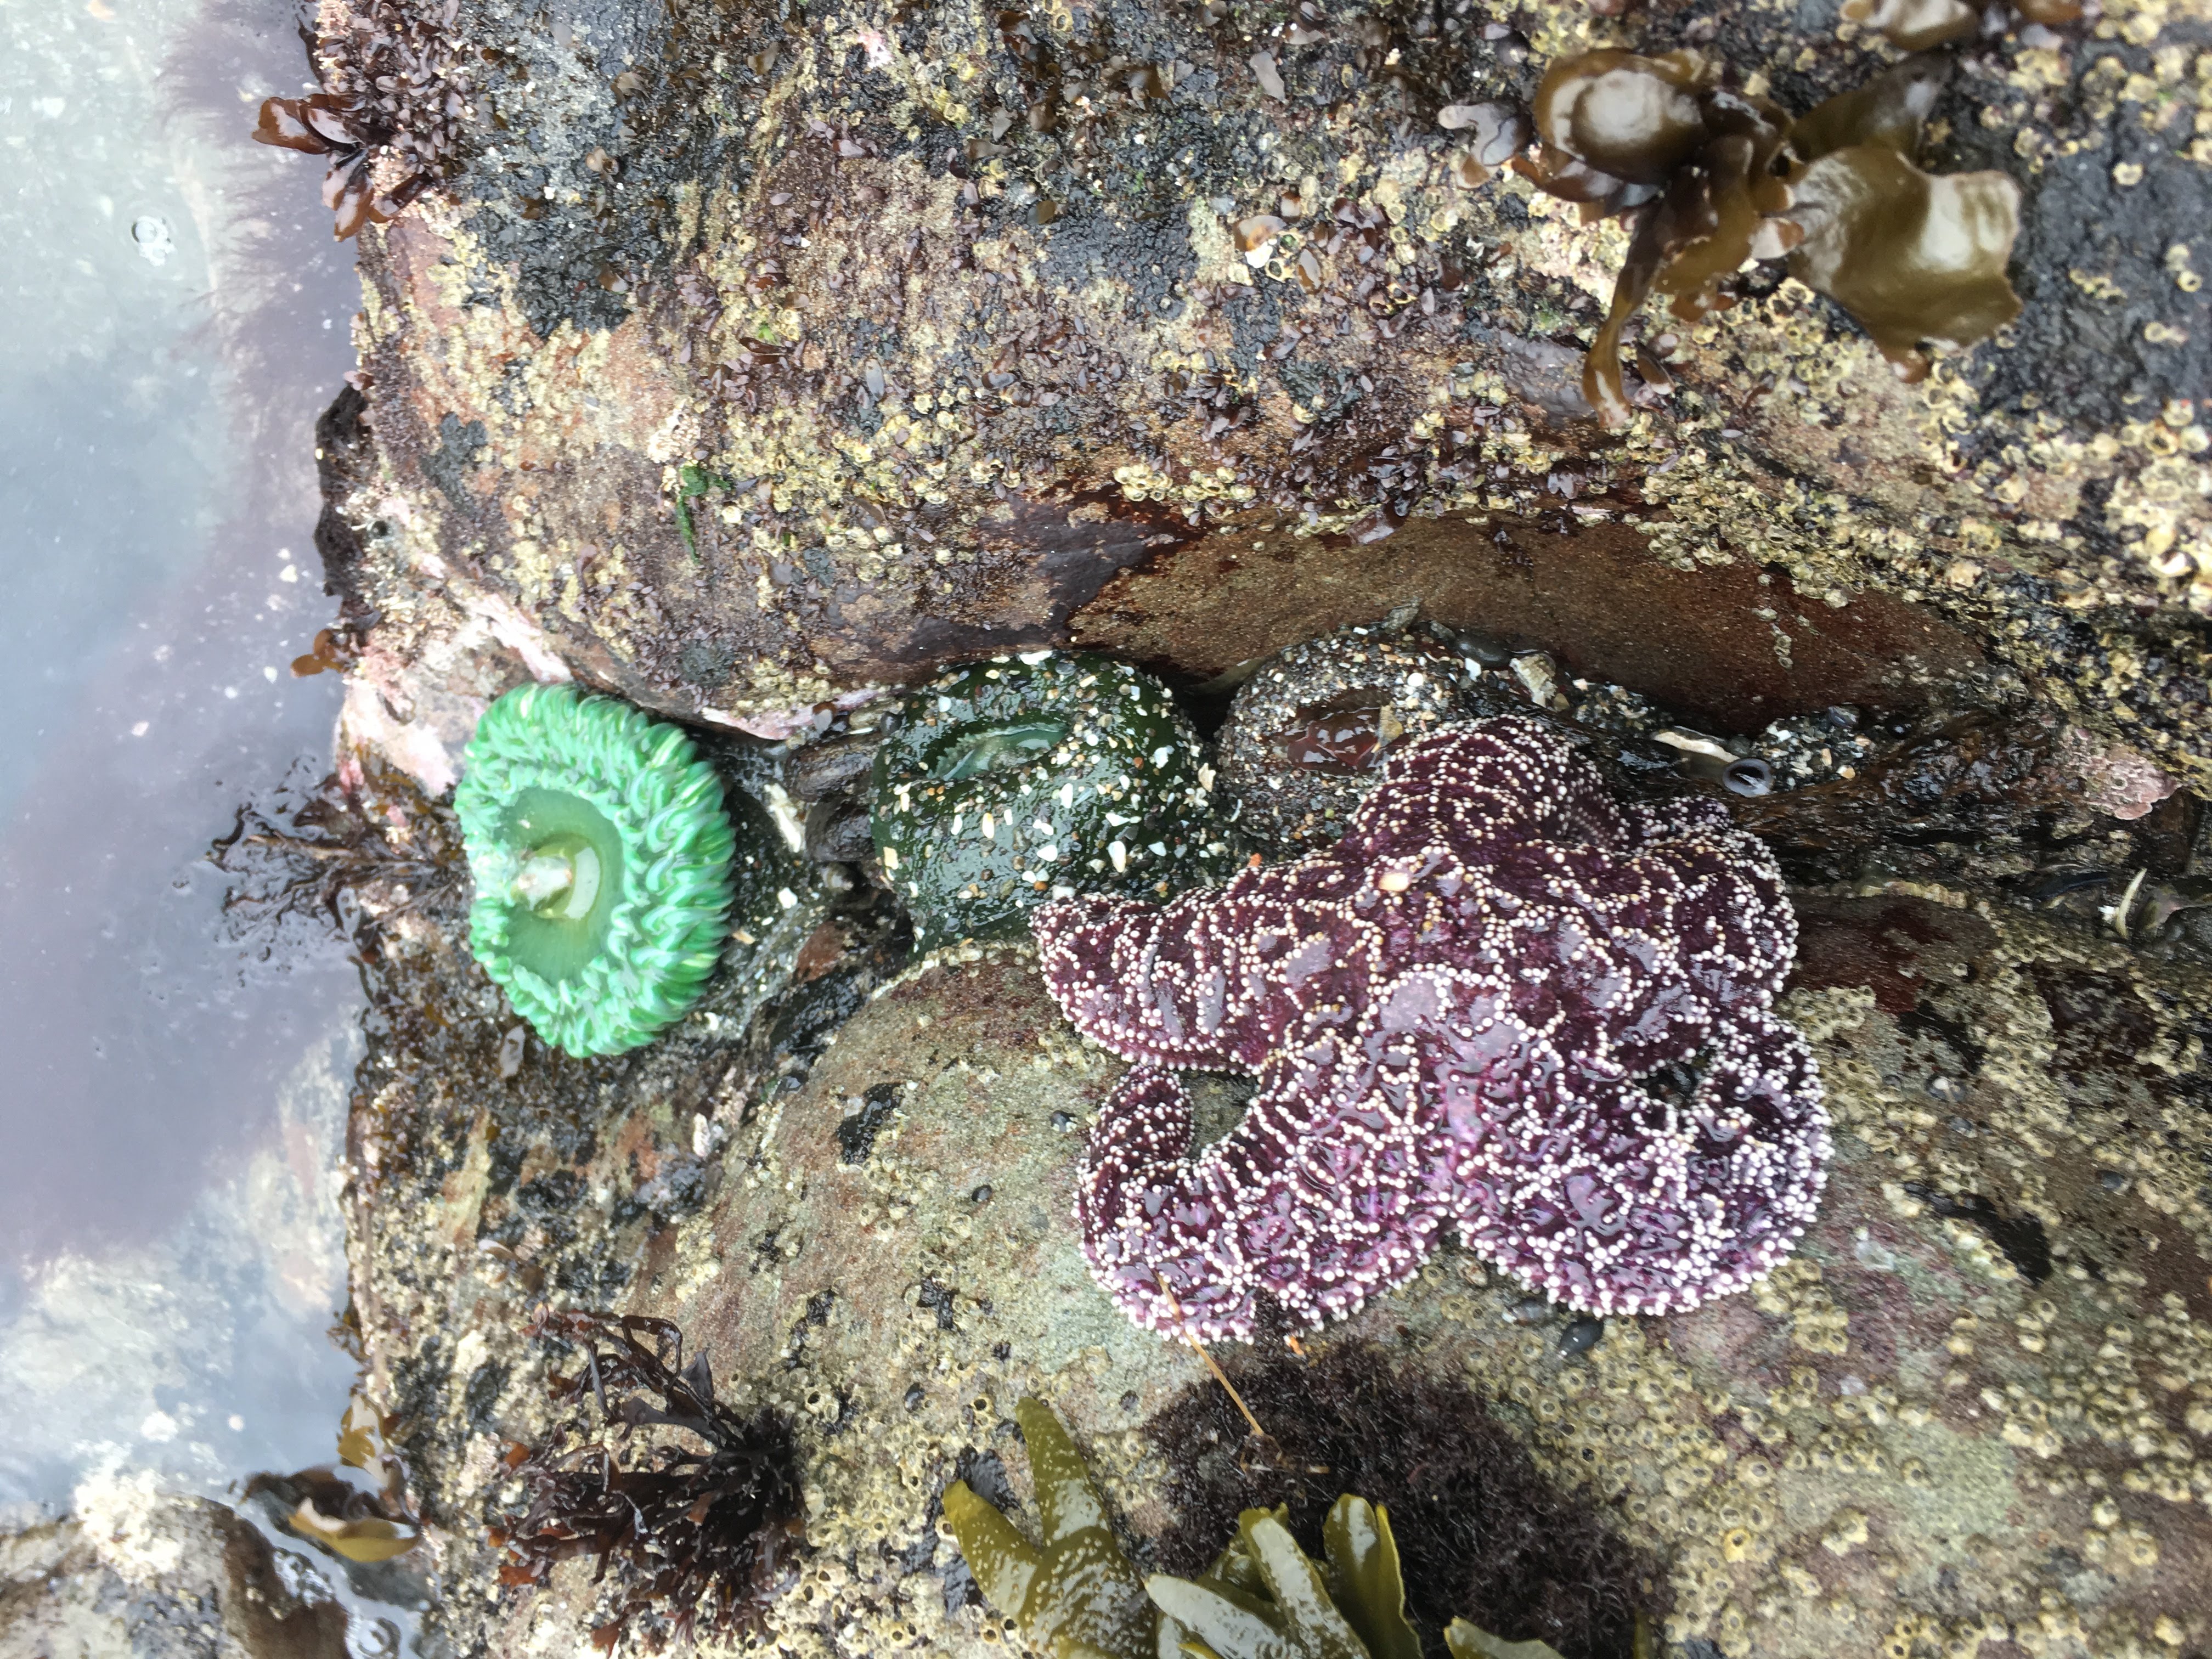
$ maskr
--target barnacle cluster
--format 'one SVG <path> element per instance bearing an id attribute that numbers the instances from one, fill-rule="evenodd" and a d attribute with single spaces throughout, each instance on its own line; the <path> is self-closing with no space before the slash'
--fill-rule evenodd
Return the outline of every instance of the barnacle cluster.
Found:
<path id="1" fill-rule="evenodd" d="M 323 90 L 301 98 L 272 97 L 262 102 L 253 137 L 261 143 L 331 158 L 323 186 L 323 204 L 333 212 L 336 237 L 355 236 L 364 224 L 386 222 L 459 167 L 470 80 L 444 27 L 451 10 L 442 18 L 404 0 L 363 0 L 319 37 L 313 52 Z M 321 15 L 330 23 L 337 9 L 325 7 Z"/>
<path id="2" fill-rule="evenodd" d="M 1043 652 L 977 662 L 942 677 L 913 694 L 874 757 L 872 831 L 885 876 L 912 911 L 921 948 L 1009 931 L 1047 898 L 1092 890 L 1160 896 L 1225 872 L 1230 848 L 1212 820 L 1212 779 L 1195 734 L 1161 684 L 1129 665 L 1098 656 Z"/>
<path id="3" fill-rule="evenodd" d="M 2018 186 L 2000 173 L 1934 177 L 1914 165 L 1923 122 L 1946 74 L 1936 59 L 1912 58 L 1795 120 L 1772 100 L 1730 88 L 1717 59 L 1688 48 L 1654 58 L 1606 48 L 1555 60 L 1540 81 L 1534 111 L 1538 148 L 1513 164 L 1542 191 L 1581 204 L 1585 222 L 1633 212 L 1638 221 L 1608 309 L 1584 363 L 1583 394 L 1607 425 L 1623 424 L 1631 410 L 1620 358 L 1624 329 L 1650 293 L 1671 295 L 1673 316 L 1688 323 L 1735 304 L 1729 281 L 1746 260 L 1790 257 L 1791 273 L 1850 312 L 1908 381 L 1925 376 L 1924 341 L 1958 349 L 1986 337 L 2015 316 L 2020 306 L 2004 276 L 2018 222 Z"/>
<path id="4" fill-rule="evenodd" d="M 567 1412 L 517 1468 L 526 1486 L 526 1511 L 494 1538 L 508 1555 L 500 1579 L 507 1586 L 544 1586 L 559 1562 L 581 1555 L 597 1559 L 599 1581 L 611 1579 L 611 1617 L 593 1632 L 594 1645 L 609 1651 L 628 1634 L 656 1650 L 670 1640 L 729 1640 L 758 1626 L 763 1610 L 787 1585 L 793 1558 L 803 1541 L 799 1479 L 789 1424 L 768 1410 L 746 1419 L 717 1400 L 705 1353 L 685 1361 L 678 1328 L 660 1319 L 572 1310 L 540 1316 L 530 1334 L 572 1346 L 583 1361 L 573 1373 L 550 1377 L 554 1403 Z"/>
<path id="5" fill-rule="evenodd" d="M 719 961 L 731 899 L 734 837 L 720 780 L 684 733 L 610 699 L 582 696 L 571 687 L 531 685 L 504 695 L 486 711 L 471 743 L 454 801 L 477 889 L 470 919 L 472 951 L 543 1039 L 574 1055 L 617 1053 L 643 1044 L 688 1011 Z"/>
<path id="6" fill-rule="evenodd" d="M 988 1601 L 1017 1619 L 1030 1645 L 1055 1659 L 1145 1659 L 1175 1651 L 1200 1659 L 1421 1659 L 1421 1638 L 1407 1615 L 1405 1583 L 1386 1508 L 1347 1492 L 1335 1498 L 1322 1526 L 1324 1562 L 1310 1559 L 1293 1536 L 1285 1507 L 1248 1509 L 1239 1516 L 1234 1537 L 1206 1572 L 1189 1578 L 1159 1572 L 1141 1578 L 1121 1550 L 1079 1452 L 1058 1417 L 1041 1400 L 1024 1398 L 1015 1410 L 1028 1451 L 1041 1522 L 1041 1541 L 1033 1545 L 994 1506 L 962 1481 L 952 1482 L 944 1498 L 945 1518 Z M 1461 1619 L 1443 1632 L 1452 1659 L 1560 1659 L 1555 1650 L 1538 1641 L 1507 1644 Z"/>

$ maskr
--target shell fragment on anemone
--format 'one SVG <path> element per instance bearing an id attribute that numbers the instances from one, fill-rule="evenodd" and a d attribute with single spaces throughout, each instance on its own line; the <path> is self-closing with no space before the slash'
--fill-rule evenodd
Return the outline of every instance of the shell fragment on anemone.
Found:
<path id="1" fill-rule="evenodd" d="M 611 699 L 582 696 L 571 687 L 532 685 L 506 694 L 488 708 L 471 743 L 455 799 L 477 890 L 470 920 L 472 952 L 543 1040 L 575 1056 L 617 1053 L 647 1042 L 691 1007 L 719 960 L 731 903 L 734 839 L 720 779 L 684 732 Z"/>
<path id="2" fill-rule="evenodd" d="M 1476 1253 L 1554 1300 L 1592 1314 L 1678 1311 L 1753 1284 L 1786 1255 L 1814 1213 L 1830 1149 L 1819 1080 L 1807 1044 L 1771 1010 L 1794 954 L 1796 925 L 1771 854 L 1709 799 L 1618 803 L 1559 734 L 1535 718 L 1508 716 L 1445 727 L 1399 750 L 1335 847 L 1159 906 L 1091 896 L 1048 905 L 1034 918 L 1046 987 L 1079 1030 L 1135 1064 L 1101 1109 L 1079 1174 L 1075 1212 L 1094 1278 L 1140 1326 L 1202 1339 L 1249 1337 L 1266 1301 L 1292 1323 L 1319 1327 L 1413 1277 L 1448 1227 Z M 1240 1125 L 1194 1156 L 1192 1104 L 1177 1069 L 1243 1072 L 1259 1085 Z"/>

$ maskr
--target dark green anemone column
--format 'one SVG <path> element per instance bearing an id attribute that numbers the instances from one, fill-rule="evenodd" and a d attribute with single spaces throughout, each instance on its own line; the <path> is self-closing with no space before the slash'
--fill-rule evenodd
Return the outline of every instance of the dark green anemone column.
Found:
<path id="1" fill-rule="evenodd" d="M 572 688 L 532 685 L 506 694 L 488 708 L 470 745 L 455 800 L 477 890 L 471 918 L 472 951 L 543 1040 L 576 1056 L 618 1053 L 647 1042 L 692 1006 L 720 957 L 732 899 L 732 832 L 720 780 L 684 733 L 611 699 L 583 696 Z"/>
<path id="2" fill-rule="evenodd" d="M 1197 737 L 1161 683 L 1127 665 L 1096 655 L 1042 652 L 990 659 L 952 672 L 909 695 L 875 760 L 871 829 L 886 876 L 914 915 L 920 947 L 1020 931 L 1029 911 L 1054 895 L 1097 890 L 1153 897 L 1227 875 L 1232 850 L 1213 812 L 1212 777 Z"/>

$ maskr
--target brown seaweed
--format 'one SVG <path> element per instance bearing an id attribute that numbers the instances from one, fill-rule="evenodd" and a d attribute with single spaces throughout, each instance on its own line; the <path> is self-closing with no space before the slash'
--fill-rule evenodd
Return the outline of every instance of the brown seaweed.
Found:
<path id="1" fill-rule="evenodd" d="M 442 910 L 455 898 L 463 859 L 450 823 L 402 776 L 377 763 L 369 763 L 385 810 L 371 810 L 362 798 L 370 780 L 357 762 L 310 785 L 312 773 L 297 768 L 274 789 L 238 806 L 232 829 L 209 845 L 207 860 L 229 879 L 221 908 L 227 924 L 241 941 L 257 944 L 265 956 L 305 933 L 333 933 L 357 948 L 365 948 L 389 919 L 407 910 Z"/>
<path id="2" fill-rule="evenodd" d="M 318 39 L 313 52 L 323 90 L 301 98 L 270 97 L 262 103 L 252 137 L 259 143 L 331 158 L 321 193 L 339 240 L 353 237 L 367 224 L 386 222 L 459 166 L 469 82 L 443 30 L 453 8 L 441 18 L 422 15 L 401 0 L 373 0 L 354 10 L 343 27 Z"/>
<path id="3" fill-rule="evenodd" d="M 327 1466 L 302 1469 L 289 1475 L 257 1474 L 247 1484 L 244 1496 L 265 1498 L 287 1528 L 346 1560 L 366 1565 L 390 1561 L 412 1550 L 422 1540 L 422 1526 L 407 1498 L 407 1468 L 388 1438 L 398 1419 L 380 1411 L 357 1389 L 350 1398 L 338 1430 L 337 1449 L 340 1464 L 364 1472 L 375 1484 L 368 1489 Z"/>
<path id="4" fill-rule="evenodd" d="M 1791 274 L 1850 311 L 1906 380 L 1927 374 L 1923 342 L 1958 349 L 1985 337 L 2016 316 L 2021 305 L 2004 276 L 2018 225 L 2018 186 L 1997 172 L 1934 177 L 1914 165 L 1923 125 L 1948 73 L 1941 60 L 1916 57 L 1795 120 L 1773 101 L 1727 88 L 1717 61 L 1690 50 L 1654 58 L 1602 49 L 1561 58 L 1547 69 L 1534 105 L 1538 147 L 1513 165 L 1546 192 L 1581 204 L 1584 222 L 1633 213 L 1637 225 L 1604 321 L 1584 361 L 1583 394 L 1605 425 L 1622 425 L 1631 411 L 1620 358 L 1626 325 L 1653 292 L 1670 296 L 1673 317 L 1687 324 L 1735 304 L 1734 277 L 1747 260 L 1790 257 Z"/>
<path id="5" fill-rule="evenodd" d="M 1124 1553 L 1079 1450 L 1053 1409 L 1032 1396 L 1018 1401 L 1015 1413 L 1028 1452 L 1042 1536 L 1034 1544 L 992 1503 L 957 1479 L 944 1492 L 944 1520 L 988 1604 L 1018 1622 L 1025 1645 L 1051 1659 L 1146 1659 L 1173 1650 L 1200 1659 L 1422 1659 L 1425 1644 L 1409 1616 L 1401 1560 L 1386 1506 L 1350 1493 L 1339 1494 L 1320 1522 L 1321 1559 L 1310 1557 L 1291 1530 L 1290 1506 L 1249 1507 L 1239 1513 L 1229 1544 L 1200 1574 L 1139 1573 Z M 1506 1643 L 1460 1618 L 1425 1644 L 1458 1659 L 1563 1659 L 1542 1641 Z M 1632 1659 L 1648 1659 L 1647 1620 L 1634 1615 Z"/>
<path id="6" fill-rule="evenodd" d="M 495 1539 L 508 1553 L 499 1579 L 504 1586 L 544 1586 L 557 1563 L 583 1554 L 597 1559 L 596 1584 L 611 1580 L 611 1617 L 593 1632 L 594 1645 L 609 1651 L 627 1634 L 655 1650 L 672 1640 L 731 1640 L 759 1628 L 765 1607 L 788 1584 L 803 1539 L 800 1486 L 790 1423 L 769 1409 L 744 1418 L 717 1400 L 706 1354 L 684 1361 L 680 1330 L 666 1320 L 583 1311 L 545 1312 L 532 1323 L 531 1335 L 573 1345 L 582 1362 L 575 1371 L 548 1379 L 559 1416 L 541 1443 L 518 1465 L 526 1487 L 527 1511 Z"/>
<path id="7" fill-rule="evenodd" d="M 1901 51 L 1919 52 L 1962 40 L 1980 32 L 1986 16 L 2008 9 L 2003 0 L 1978 3 L 1975 0 L 1844 0 L 1840 13 L 1846 21 L 1874 29 Z M 2083 11 L 2075 0 L 2011 0 L 2011 6 L 2033 22 L 2051 27 L 2079 20 Z"/>
<path id="8" fill-rule="evenodd" d="M 1534 103 L 1537 150 L 1515 166 L 1546 192 L 1581 204 L 1584 222 L 1635 210 L 1640 216 L 1605 320 L 1584 362 L 1583 393 L 1606 425 L 1625 423 L 1630 409 L 1620 363 L 1621 337 L 1627 323 L 1652 291 L 1671 296 L 1673 315 L 1689 323 L 1735 302 L 1723 285 L 1747 258 L 1776 257 L 1788 250 L 1802 233 L 1779 216 L 1791 205 L 1791 191 L 1775 167 L 1790 119 L 1779 105 L 1723 86 L 1718 62 L 1686 49 L 1656 58 L 1602 49 L 1559 60 L 1546 71 Z"/>
<path id="9" fill-rule="evenodd" d="M 1821 104 L 1796 124 L 1790 135 L 1796 203 L 1790 216 L 1804 234 L 1790 258 L 1790 274 L 1849 310 L 1907 382 L 1923 379 L 1929 368 L 1923 341 L 1957 349 L 1989 336 L 2016 317 L 2021 306 L 2005 274 L 2019 223 L 2020 188 L 2005 174 L 1991 171 L 1944 176 L 1929 175 L 1914 164 L 1923 122 L 1942 87 L 1945 69 L 1933 59 L 1910 59 L 1864 86 Z"/>

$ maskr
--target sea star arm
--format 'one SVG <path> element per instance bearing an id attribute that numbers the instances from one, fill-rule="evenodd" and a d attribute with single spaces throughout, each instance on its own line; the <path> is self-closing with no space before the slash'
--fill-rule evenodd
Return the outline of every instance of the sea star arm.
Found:
<path id="1" fill-rule="evenodd" d="M 1546 1030 L 1565 1052 L 1607 1057 L 1637 1074 L 1693 1051 L 1723 1010 L 1766 1002 L 1778 992 L 1794 953 L 1796 925 L 1771 854 L 1757 840 L 1723 826 L 1656 842 L 1629 857 L 1592 847 L 1537 844 L 1510 849 L 1480 872 L 1486 889 L 1518 904 L 1511 954 L 1521 967 L 1516 1010 L 1530 1026 Z"/>
<path id="2" fill-rule="evenodd" d="M 1169 1334 L 1243 1340 L 1251 1334 L 1263 1295 L 1291 1322 L 1316 1328 L 1412 1277 L 1428 1255 L 1447 1204 L 1429 1171 L 1434 1103 L 1423 1089 L 1420 1036 L 1452 989 L 1431 975 L 1415 972 L 1379 995 L 1358 1026 L 1340 1036 L 1319 1030 L 1268 1059 L 1242 1122 L 1194 1158 L 1190 1103 L 1178 1079 L 1153 1066 L 1134 1066 L 1102 1109 L 1079 1176 L 1076 1212 L 1086 1255 L 1101 1285 L 1136 1323 Z"/>
<path id="3" fill-rule="evenodd" d="M 1485 862 L 1499 848 L 1528 842 L 1584 842 L 1607 848 L 1626 847 L 1629 832 L 1620 806 L 1605 790 L 1597 770 L 1577 755 L 1556 728 L 1528 717 L 1507 716 L 1441 729 L 1397 751 L 1388 763 L 1382 781 L 1354 817 L 1342 849 L 1370 862 L 1403 856 L 1420 843 L 1441 838 L 1469 863 Z"/>
<path id="4" fill-rule="evenodd" d="M 1814 1215 L 1830 1146 L 1816 1070 L 1803 1038 L 1759 1006 L 1726 1017 L 1713 1031 L 1686 1097 L 1653 1079 L 1589 1078 L 1556 1101 L 1543 1122 L 1495 1140 L 1466 1166 L 1457 1184 L 1457 1222 L 1469 1248 L 1553 1299 L 1593 1313 L 1661 1313 L 1684 1310 L 1755 1283 L 1784 1256 Z"/>
<path id="5" fill-rule="evenodd" d="M 1164 906 L 1097 896 L 1083 896 L 1042 906 L 1032 919 L 1046 987 L 1077 1029 L 1125 1058 L 1160 1066 L 1250 1072 L 1263 1060 L 1295 1012 L 1284 1000 L 1316 975 L 1339 979 L 1357 970 L 1357 951 L 1336 939 L 1302 939 L 1298 917 L 1303 889 L 1326 885 L 1338 872 L 1331 860 L 1320 857 L 1270 869 L 1246 871 L 1218 891 L 1185 895 Z"/>

